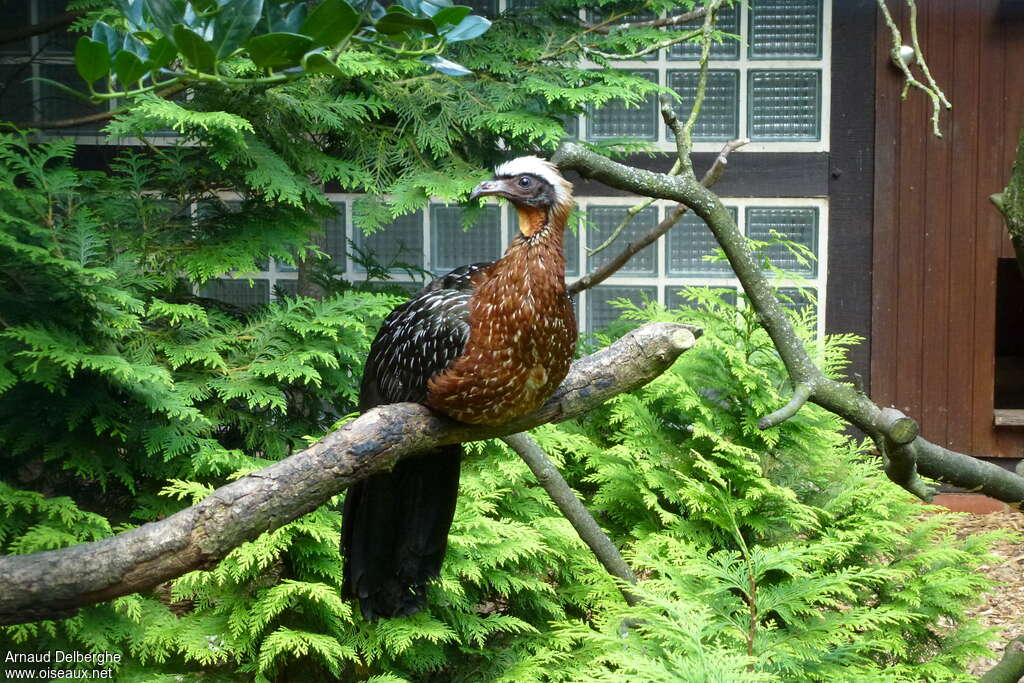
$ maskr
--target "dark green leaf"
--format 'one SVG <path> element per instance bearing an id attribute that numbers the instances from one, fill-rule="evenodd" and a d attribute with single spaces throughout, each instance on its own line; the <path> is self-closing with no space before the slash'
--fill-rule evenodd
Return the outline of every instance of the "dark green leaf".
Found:
<path id="1" fill-rule="evenodd" d="M 304 71 L 311 74 L 318 73 L 328 73 L 335 76 L 341 77 L 343 74 L 341 70 L 320 51 L 314 51 L 306 54 L 302 60 L 302 66 Z"/>
<path id="2" fill-rule="evenodd" d="M 439 29 L 446 25 L 457 25 L 465 19 L 471 12 L 471 8 L 464 6 L 455 6 L 442 9 L 431 17 L 434 23 Z"/>
<path id="3" fill-rule="evenodd" d="M 312 37 L 315 45 L 331 47 L 335 46 L 350 36 L 358 26 L 360 18 L 359 14 L 344 0 L 325 0 L 316 7 L 302 25 L 301 32 Z"/>
<path id="4" fill-rule="evenodd" d="M 143 19 L 143 0 L 116 0 L 116 6 L 125 17 L 133 30 L 141 30 L 146 28 Z"/>
<path id="5" fill-rule="evenodd" d="M 113 62 L 114 71 L 120 84 L 126 88 L 133 84 L 141 78 L 150 70 L 149 66 L 133 53 L 125 50 L 120 50 L 115 56 Z"/>
<path id="6" fill-rule="evenodd" d="M 462 76 L 471 74 L 472 72 L 461 65 L 446 59 L 437 55 L 430 55 L 422 57 L 422 61 L 428 64 L 438 71 L 447 75 L 454 76 Z"/>
<path id="7" fill-rule="evenodd" d="M 216 0 L 190 0 L 190 3 L 196 12 L 204 13 L 215 7 L 217 3 Z M 224 7 L 228 7 L 234 3 L 230 2 L 222 3 Z"/>
<path id="8" fill-rule="evenodd" d="M 455 42 L 467 40 L 478 37 L 487 31 L 491 27 L 491 22 L 485 18 L 478 15 L 469 15 L 451 30 L 443 33 L 445 39 L 449 42 Z"/>
<path id="9" fill-rule="evenodd" d="M 122 38 L 118 32 L 103 21 L 97 21 L 92 30 L 92 39 L 105 44 L 110 55 L 114 54 L 121 49 Z"/>
<path id="10" fill-rule="evenodd" d="M 212 71 L 216 58 L 212 45 L 203 39 L 200 35 L 180 24 L 173 26 L 173 38 L 182 56 L 191 66 L 200 71 L 208 73 Z"/>
<path id="11" fill-rule="evenodd" d="M 157 38 L 155 34 L 149 31 L 136 31 L 132 33 L 134 37 L 142 41 L 148 45 L 151 45 L 157 41 Z"/>
<path id="12" fill-rule="evenodd" d="M 92 39 L 83 35 L 76 44 L 75 53 L 75 65 L 78 72 L 87 83 L 92 84 L 97 80 L 109 74 L 111 65 L 110 56 L 106 44 Z"/>
<path id="13" fill-rule="evenodd" d="M 147 11 L 153 22 L 165 36 L 172 38 L 174 25 L 183 23 L 185 6 L 184 0 L 143 0 Z"/>
<path id="14" fill-rule="evenodd" d="M 178 50 L 170 39 L 166 37 L 162 37 L 150 47 L 149 58 L 153 69 L 160 69 L 170 64 L 178 55 Z"/>
<path id="15" fill-rule="evenodd" d="M 435 35 L 437 34 L 437 29 L 433 22 L 429 19 L 412 17 L 403 12 L 393 11 L 396 6 L 392 6 L 384 17 L 376 22 L 376 29 L 381 33 L 388 35 L 394 35 L 409 30 L 416 30 Z"/>
<path id="16" fill-rule="evenodd" d="M 223 59 L 229 55 L 250 37 L 260 18 L 263 8 L 263 0 L 237 0 L 223 5 L 215 18 L 213 25 L 213 38 L 212 42 L 218 59 Z"/>
<path id="17" fill-rule="evenodd" d="M 251 38 L 246 45 L 251 59 L 257 66 L 265 68 L 278 68 L 298 65 L 303 57 L 313 47 L 313 41 L 308 36 L 290 33 L 273 33 Z"/>

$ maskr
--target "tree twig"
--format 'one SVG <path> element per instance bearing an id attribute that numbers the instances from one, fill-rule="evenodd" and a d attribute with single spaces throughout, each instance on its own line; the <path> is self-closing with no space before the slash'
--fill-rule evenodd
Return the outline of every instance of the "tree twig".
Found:
<path id="1" fill-rule="evenodd" d="M 370 411 L 306 449 L 268 467 L 219 488 L 201 502 L 166 518 L 98 542 L 26 555 L 0 557 L 0 623 L 7 624 L 70 616 L 77 608 L 148 589 L 193 570 L 208 568 L 242 543 L 310 512 L 356 481 L 391 467 L 401 458 L 442 445 L 504 436 L 546 423 L 566 420 L 583 414 L 614 395 L 638 388 L 663 372 L 684 351 L 693 346 L 696 327 L 666 323 L 651 323 L 635 330 L 612 345 L 574 363 L 562 385 L 542 408 L 503 427 L 461 424 L 438 416 L 419 404 L 405 403 L 382 406 Z"/>
<path id="2" fill-rule="evenodd" d="M 809 384 L 805 383 L 798 383 L 795 388 L 793 395 L 787 404 L 775 411 L 761 418 L 757 426 L 762 430 L 764 430 L 774 427 L 795 415 L 799 410 L 808 400 L 811 394 L 811 388 Z"/>
<path id="3" fill-rule="evenodd" d="M 664 28 L 676 26 L 704 16 L 706 12 L 706 7 L 698 7 L 692 11 L 672 16 L 643 21 L 631 22 L 613 25 L 598 24 L 594 25 L 585 25 L 588 32 L 594 32 L 604 34 L 608 34 L 615 30 L 626 30 L 638 28 Z"/>
<path id="4" fill-rule="evenodd" d="M 912 73 L 908 62 L 901 57 L 903 42 L 902 34 L 892 17 L 885 0 L 876 0 L 892 38 L 892 48 L 889 54 L 895 66 L 901 70 L 905 80 L 901 95 L 902 100 L 906 98 L 910 87 L 918 88 L 929 96 L 932 104 L 932 117 L 933 134 L 937 137 L 942 138 L 939 122 L 939 117 L 942 106 L 949 110 L 952 106 L 932 77 L 917 37 L 917 12 L 915 0 L 906 0 L 911 12 L 910 19 L 913 48 L 916 60 L 925 75 L 928 84 L 921 83 Z"/>
<path id="5" fill-rule="evenodd" d="M 636 577 L 617 549 L 570 487 L 558 470 L 535 441 L 527 433 L 517 433 L 501 439 L 522 458 L 549 496 L 609 574 L 622 580 L 618 587 L 628 605 L 633 606 L 640 602 L 640 598 L 626 588 L 625 583 L 636 584 Z"/>

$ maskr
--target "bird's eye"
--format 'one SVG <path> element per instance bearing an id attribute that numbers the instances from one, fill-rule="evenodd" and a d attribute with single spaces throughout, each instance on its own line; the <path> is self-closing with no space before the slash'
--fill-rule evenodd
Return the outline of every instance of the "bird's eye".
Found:
<path id="1" fill-rule="evenodd" d="M 523 175 L 518 180 L 518 185 L 523 188 L 526 188 L 530 186 L 532 181 L 529 176 Z"/>

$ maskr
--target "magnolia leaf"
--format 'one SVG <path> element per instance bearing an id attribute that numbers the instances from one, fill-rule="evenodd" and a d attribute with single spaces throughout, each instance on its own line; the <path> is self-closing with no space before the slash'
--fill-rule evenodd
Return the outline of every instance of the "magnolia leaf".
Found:
<path id="1" fill-rule="evenodd" d="M 109 25 L 102 21 L 97 21 L 92 30 L 92 39 L 99 42 L 104 43 L 107 47 L 108 54 L 112 55 L 122 48 L 122 39 L 119 33 Z"/>
<path id="2" fill-rule="evenodd" d="M 395 35 L 408 30 L 417 30 L 436 35 L 438 29 L 430 19 L 412 17 L 403 11 L 395 11 L 398 6 L 393 6 L 388 9 L 387 14 L 375 23 L 376 29 L 381 33 L 388 35 Z"/>
<path id="3" fill-rule="evenodd" d="M 146 27 L 143 18 L 143 0 L 115 0 L 115 4 L 122 14 L 126 19 L 133 30 L 142 30 Z"/>
<path id="4" fill-rule="evenodd" d="M 250 39 L 246 45 L 250 58 L 258 66 L 262 68 L 277 68 L 294 66 L 300 63 L 303 57 L 313 46 L 313 41 L 309 36 L 290 33 L 271 33 Z"/>
<path id="5" fill-rule="evenodd" d="M 442 9 L 431 16 L 434 23 L 439 29 L 446 25 L 458 25 L 472 12 L 471 8 L 466 6 L 455 6 Z"/>
<path id="6" fill-rule="evenodd" d="M 340 43 L 351 35 L 359 25 L 360 17 L 359 13 L 343 0 L 325 0 L 316 7 L 302 25 L 301 33 L 310 36 L 313 40 L 314 45 L 332 47 Z"/>
<path id="7" fill-rule="evenodd" d="M 341 77 L 344 73 L 321 51 L 312 51 L 303 56 L 302 61 L 303 70 L 307 73 L 328 73 L 335 76 Z"/>
<path id="8" fill-rule="evenodd" d="M 141 79 L 150 69 L 150 65 L 144 62 L 135 54 L 125 50 L 121 50 L 115 56 L 113 62 L 113 68 L 119 82 L 125 87 Z"/>
<path id="9" fill-rule="evenodd" d="M 173 35 L 174 25 L 183 23 L 184 19 L 185 3 L 181 0 L 143 0 L 145 8 L 155 25 L 166 37 L 171 38 Z"/>
<path id="10" fill-rule="evenodd" d="M 422 58 L 423 62 L 428 64 L 438 71 L 447 75 L 454 76 L 466 76 L 473 72 L 459 64 L 437 55 L 429 55 Z"/>
<path id="11" fill-rule="evenodd" d="M 202 72 L 211 72 L 216 60 L 216 56 L 212 45 L 203 39 L 199 34 L 180 24 L 176 24 L 173 29 L 173 35 L 174 41 L 184 59 L 196 69 Z"/>
<path id="12" fill-rule="evenodd" d="M 78 72 L 85 81 L 91 85 L 97 80 L 109 74 L 111 65 L 110 55 L 108 51 L 106 43 L 94 40 L 86 36 L 82 36 L 75 45 L 75 65 Z"/>
<path id="13" fill-rule="evenodd" d="M 455 42 L 467 40 L 478 37 L 487 31 L 491 27 L 491 22 L 485 18 L 478 15 L 469 15 L 456 26 L 447 32 L 442 33 L 447 42 Z"/>
<path id="14" fill-rule="evenodd" d="M 160 69 L 170 64 L 178 55 L 178 50 L 170 39 L 166 37 L 162 37 L 150 46 L 149 51 L 149 59 L 152 69 Z"/>
<path id="15" fill-rule="evenodd" d="M 221 60 L 227 57 L 250 37 L 260 18 L 263 10 L 263 0 L 236 0 L 222 6 L 216 16 L 213 23 L 213 46 L 215 50 L 217 59 Z"/>

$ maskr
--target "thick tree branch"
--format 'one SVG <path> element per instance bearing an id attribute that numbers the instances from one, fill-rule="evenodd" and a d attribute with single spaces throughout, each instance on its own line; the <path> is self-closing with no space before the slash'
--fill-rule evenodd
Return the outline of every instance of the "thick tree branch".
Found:
<path id="1" fill-rule="evenodd" d="M 979 683 L 1018 683 L 1024 675 L 1024 636 L 1020 636 L 1009 642 L 1006 647 L 1002 659 L 991 669 L 979 678 Z"/>
<path id="2" fill-rule="evenodd" d="M 680 324 L 652 323 L 635 330 L 607 348 L 575 362 L 560 388 L 541 409 L 501 427 L 462 424 L 440 417 L 421 405 L 406 403 L 383 406 L 370 411 L 304 451 L 216 490 L 200 503 L 161 520 L 102 541 L 28 555 L 0 557 L 0 623 L 7 624 L 69 616 L 80 607 L 148 589 L 193 570 L 209 568 L 237 546 L 313 510 L 355 482 L 393 466 L 399 459 L 437 446 L 498 437 L 579 416 L 613 396 L 640 387 L 660 374 L 694 343 L 696 328 Z"/>
<path id="3" fill-rule="evenodd" d="M 503 437 L 503 441 L 519 454 L 556 505 L 591 550 L 608 573 L 624 582 L 618 585 L 627 604 L 634 607 L 641 599 L 625 588 L 626 584 L 636 584 L 636 577 L 613 543 L 609 539 L 557 469 L 534 440 L 524 432 Z"/>
<path id="4" fill-rule="evenodd" d="M 917 473 L 969 490 L 980 492 L 1017 507 L 1024 501 L 1024 478 L 992 464 L 941 447 L 918 436 L 904 442 L 917 426 L 909 427 L 906 416 L 896 419 L 852 387 L 825 377 L 806 351 L 804 344 L 791 325 L 746 241 L 729 212 L 717 197 L 690 174 L 674 176 L 626 166 L 599 155 L 574 142 L 564 142 L 551 160 L 565 170 L 573 170 L 613 187 L 640 195 L 679 202 L 688 206 L 707 223 L 726 255 L 761 323 L 771 338 L 786 367 L 794 386 L 805 384 L 811 388 L 809 400 L 841 416 L 868 434 L 888 460 L 887 471 L 896 483 L 925 498 L 929 493 Z"/>

